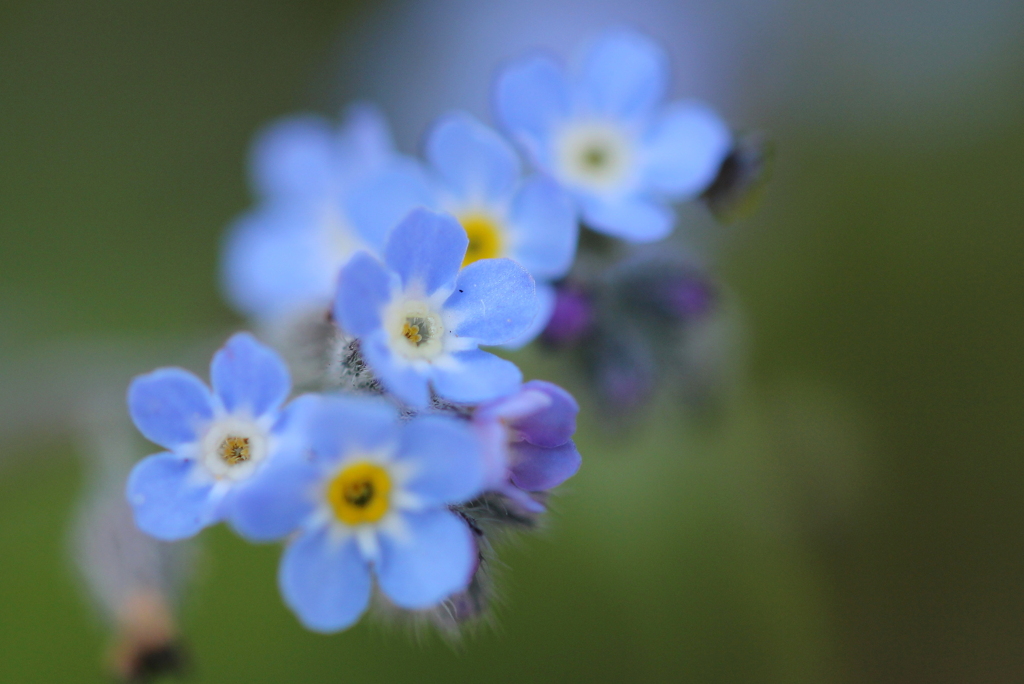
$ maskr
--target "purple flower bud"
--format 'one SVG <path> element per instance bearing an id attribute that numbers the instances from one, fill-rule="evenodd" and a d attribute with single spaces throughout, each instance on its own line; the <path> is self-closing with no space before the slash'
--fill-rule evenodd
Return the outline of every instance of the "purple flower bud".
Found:
<path id="1" fill-rule="evenodd" d="M 591 368 L 598 393 L 606 409 L 615 415 L 635 409 L 650 399 L 656 388 L 659 371 L 649 340 L 635 330 L 631 331 L 621 330 L 607 332 L 592 352 Z"/>
<path id="2" fill-rule="evenodd" d="M 569 393 L 552 383 L 536 380 L 524 384 L 518 392 L 507 397 L 481 405 L 473 415 L 473 423 L 484 445 L 489 467 L 489 488 L 503 494 L 529 512 L 542 512 L 543 506 L 525 493 L 550 490 L 574 475 L 580 466 L 581 458 L 571 438 L 576 428 L 577 403 Z"/>
<path id="3" fill-rule="evenodd" d="M 653 378 L 644 373 L 641 368 L 624 365 L 615 365 L 604 368 L 599 379 L 599 388 L 604 401 L 611 406 L 621 410 L 629 410 L 638 407 L 648 399 L 654 390 L 654 383 Z"/>
<path id="4" fill-rule="evenodd" d="M 562 285 L 557 288 L 553 313 L 542 335 L 543 342 L 556 347 L 566 347 L 575 345 L 585 338 L 592 330 L 595 316 L 593 302 L 589 294 L 577 286 L 571 285 Z"/>
<path id="5" fill-rule="evenodd" d="M 695 275 L 684 275 L 673 279 L 668 283 L 664 293 L 666 309 L 673 314 L 682 318 L 696 318 L 707 314 L 715 304 L 716 294 L 712 286 L 707 280 Z"/>

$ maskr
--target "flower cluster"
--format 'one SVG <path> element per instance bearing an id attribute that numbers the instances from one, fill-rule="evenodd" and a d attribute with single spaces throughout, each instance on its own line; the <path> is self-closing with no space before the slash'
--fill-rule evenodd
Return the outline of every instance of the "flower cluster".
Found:
<path id="1" fill-rule="evenodd" d="M 541 335 L 548 347 L 577 348 L 591 355 L 622 331 L 602 314 L 623 297 L 600 295 L 599 283 L 628 281 L 629 314 L 671 321 L 701 315 L 714 298 L 701 273 L 639 269 L 648 279 L 608 279 L 615 269 L 594 268 L 593 244 L 635 245 L 665 239 L 676 223 L 671 202 L 710 196 L 737 147 L 728 128 L 705 105 L 665 101 L 668 61 L 659 46 L 640 34 L 617 29 L 591 44 L 577 70 L 571 72 L 550 56 L 532 56 L 507 65 L 496 77 L 493 99 L 500 132 L 460 111 L 442 116 L 425 137 L 423 161 L 396 152 L 381 113 L 366 104 L 353 107 L 339 129 L 317 116 L 294 117 L 267 128 L 254 145 L 252 170 L 258 205 L 231 228 L 224 248 L 224 288 L 232 304 L 275 340 L 285 356 L 246 333 L 237 333 L 213 356 L 209 386 L 188 371 L 167 367 L 136 378 L 127 392 L 130 414 L 140 432 L 165 450 L 136 464 L 126 489 L 139 528 L 160 540 L 182 540 L 222 520 L 250 541 L 286 540 L 278 584 L 285 601 L 307 628 L 322 631 L 340 630 L 359 620 L 374 596 L 402 611 L 427 611 L 459 621 L 476 615 L 485 607 L 491 533 L 506 526 L 531 526 L 545 510 L 546 494 L 576 474 L 582 460 L 572 440 L 579 406 L 569 392 L 541 379 L 525 382 L 516 364 L 479 347 L 520 347 Z M 312 364 L 298 333 L 316 330 Z M 606 392 L 621 395 L 628 383 L 608 375 Z M 607 365 L 625 360 L 606 350 Z"/>
<path id="2" fill-rule="evenodd" d="M 375 378 L 364 391 L 306 393 L 288 402 L 292 389 L 289 371 L 282 357 L 247 333 L 236 333 L 214 356 L 210 370 L 212 390 L 193 374 L 178 368 L 163 368 L 135 379 L 127 392 L 130 415 L 142 434 L 167 450 L 137 463 L 128 480 L 127 494 L 140 529 L 163 540 L 181 540 L 218 521 L 226 521 L 242 536 L 253 541 L 289 540 L 280 568 L 280 586 L 286 602 L 311 630 L 332 631 L 352 625 L 368 607 L 374 583 L 393 606 L 412 611 L 432 608 L 479 584 L 483 548 L 477 539 L 485 527 L 476 511 L 500 505 L 526 521 L 544 510 L 541 496 L 576 473 L 581 459 L 571 439 L 578 407 L 570 395 L 556 386 L 536 381 L 523 384 L 515 364 L 476 348 L 480 344 L 498 344 L 523 332 L 537 312 L 533 281 L 523 268 L 509 259 L 483 259 L 463 268 L 468 239 L 454 217 L 416 208 L 394 229 L 383 247 L 383 263 L 366 253 L 355 254 L 341 271 L 333 311 L 349 347 L 358 348 L 359 364 Z"/>

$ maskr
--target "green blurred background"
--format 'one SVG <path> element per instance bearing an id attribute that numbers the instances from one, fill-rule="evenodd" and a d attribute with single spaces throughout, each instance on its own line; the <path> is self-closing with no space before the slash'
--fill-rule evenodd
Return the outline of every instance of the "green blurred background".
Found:
<path id="1" fill-rule="evenodd" d="M 862 50 L 836 28 L 842 8 L 791 2 L 786 12 L 804 27 L 775 47 L 788 55 L 781 80 L 753 88 L 770 105 L 742 108 L 741 123 L 770 131 L 780 154 L 765 200 L 755 217 L 723 230 L 721 266 L 742 351 L 718 412 L 695 417 L 666 401 L 621 434 L 609 435 L 585 409 L 578 439 L 585 467 L 558 498 L 547 530 L 504 546 L 500 604 L 493 619 L 457 643 L 368 622 L 328 638 L 303 631 L 275 593 L 276 548 L 249 546 L 220 529 L 207 532 L 197 580 L 183 607 L 183 631 L 194 653 L 196 682 L 957 682 L 1024 682 L 1024 359 L 1019 351 L 1024 334 L 1024 28 L 1002 25 L 1000 41 L 947 88 L 939 74 L 930 96 L 873 109 L 865 104 L 899 65 L 857 65 Z M 0 550 L 0 682 L 103 682 L 101 657 L 108 635 L 84 601 L 67 558 L 67 529 L 84 479 L 73 432 L 54 405 L 83 385 L 97 339 L 114 350 L 175 347 L 169 340 L 212 339 L 239 323 L 217 296 L 217 252 L 223 226 L 250 203 L 244 169 L 248 142 L 259 125 L 288 112 L 362 95 L 340 78 L 338 36 L 355 36 L 372 11 L 370 3 L 260 2 L 0 2 L 0 369 Z M 520 356 L 525 371 L 582 389 L 566 369 L 534 352 Z M 971 16 L 971 4 L 903 4 L 911 26 L 940 14 Z M 853 34 L 865 40 L 894 31 L 880 2 L 856 16 L 878 16 Z M 943 45 L 908 41 L 904 59 L 939 59 Z M 818 116 L 822 100 L 850 116 Z M 377 24 L 404 4 L 374 9 Z"/>

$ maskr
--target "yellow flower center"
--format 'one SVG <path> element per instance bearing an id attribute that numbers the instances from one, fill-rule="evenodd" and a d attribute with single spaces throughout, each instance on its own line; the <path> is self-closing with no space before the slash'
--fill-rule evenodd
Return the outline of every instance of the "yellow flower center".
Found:
<path id="1" fill-rule="evenodd" d="M 389 305 L 383 316 L 383 320 L 389 338 L 390 348 L 399 355 L 411 361 L 431 361 L 444 351 L 445 324 L 441 313 L 435 310 L 428 301 L 400 298 Z"/>
<path id="2" fill-rule="evenodd" d="M 217 451 L 221 459 L 228 465 L 236 465 L 250 460 L 251 455 L 250 439 L 246 437 L 232 436 L 227 436 L 220 444 Z"/>
<path id="3" fill-rule="evenodd" d="M 495 258 L 500 256 L 503 250 L 502 230 L 500 224 L 489 215 L 478 212 L 471 212 L 461 216 L 459 220 L 467 235 L 469 243 L 462 265 L 464 267 L 481 259 Z"/>
<path id="4" fill-rule="evenodd" d="M 377 522 L 388 512 L 390 500 L 391 480 L 386 470 L 372 463 L 361 462 L 350 465 L 340 472 L 329 484 L 327 490 L 327 498 L 337 519 L 348 525 L 356 525 Z"/>
<path id="5" fill-rule="evenodd" d="M 428 321 L 421 317 L 408 317 L 403 325 L 402 334 L 408 341 L 418 347 L 430 340 L 430 326 Z"/>

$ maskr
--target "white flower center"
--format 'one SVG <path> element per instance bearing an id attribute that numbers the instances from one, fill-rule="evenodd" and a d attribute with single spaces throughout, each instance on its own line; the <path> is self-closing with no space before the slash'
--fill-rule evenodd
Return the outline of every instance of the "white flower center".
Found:
<path id="1" fill-rule="evenodd" d="M 614 190 L 629 179 L 634 160 L 633 142 L 629 133 L 618 126 L 605 122 L 574 123 L 564 129 L 556 139 L 556 162 L 563 178 L 570 183 L 595 191 L 606 192 Z"/>
<path id="2" fill-rule="evenodd" d="M 392 350 L 410 360 L 420 359 L 429 361 L 441 354 L 444 349 L 445 330 L 442 316 L 428 302 L 420 300 L 401 300 L 391 305 L 385 315 L 385 324 Z"/>
<path id="3" fill-rule="evenodd" d="M 201 442 L 202 449 L 201 462 L 214 478 L 235 481 L 246 479 L 253 474 L 268 454 L 268 437 L 265 430 L 253 421 L 233 416 L 226 416 L 216 420 L 211 424 Z"/>

